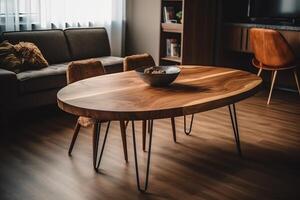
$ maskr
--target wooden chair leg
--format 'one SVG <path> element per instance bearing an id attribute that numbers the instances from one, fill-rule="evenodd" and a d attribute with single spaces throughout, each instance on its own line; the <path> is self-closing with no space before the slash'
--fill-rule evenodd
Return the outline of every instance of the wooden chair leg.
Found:
<path id="1" fill-rule="evenodd" d="M 173 139 L 176 144 L 177 141 L 176 134 L 176 130 L 175 119 L 173 116 L 171 119 L 172 129 L 173 135 Z"/>
<path id="2" fill-rule="evenodd" d="M 274 86 L 277 74 L 277 69 L 274 73 L 272 80 L 272 82 L 269 95 L 267 105 L 269 105 L 271 98 Z"/>
<path id="3" fill-rule="evenodd" d="M 77 122 L 75 126 L 73 135 L 71 143 L 69 147 L 69 151 L 68 152 L 69 156 L 71 156 L 73 148 L 77 138 L 78 134 L 80 130 L 81 126 L 77 120 Z"/>
<path id="4" fill-rule="evenodd" d="M 126 132 L 126 126 L 125 121 L 120 121 L 120 126 L 122 141 L 123 145 L 124 157 L 126 162 L 128 162 L 128 156 L 127 147 Z"/>
<path id="5" fill-rule="evenodd" d="M 258 72 L 257 76 L 260 76 L 262 71 L 262 68 L 260 68 Z"/>
<path id="6" fill-rule="evenodd" d="M 143 120 L 142 123 L 142 141 L 143 139 L 142 143 L 143 147 L 143 151 L 146 151 L 146 139 L 147 125 L 147 120 Z"/>
<path id="7" fill-rule="evenodd" d="M 300 87 L 297 73 L 296 68 L 294 71 L 294 75 L 297 87 L 299 95 L 300 95 Z"/>

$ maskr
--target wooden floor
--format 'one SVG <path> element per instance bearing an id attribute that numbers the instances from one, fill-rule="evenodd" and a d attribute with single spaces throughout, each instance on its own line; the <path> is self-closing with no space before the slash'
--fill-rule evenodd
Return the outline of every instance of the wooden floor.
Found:
<path id="1" fill-rule="evenodd" d="M 104 199 L 205 199 L 209 200 L 222 199 L 283 199 L 287 200 L 300 199 L 300 98 L 295 94 L 284 92 L 275 91 L 270 107 L 266 105 L 267 97 L 266 93 L 261 93 L 254 97 L 237 104 L 238 119 L 240 127 L 241 142 L 244 158 L 237 156 L 227 107 L 196 115 L 192 136 L 186 136 L 183 132 L 183 118 L 177 118 L 178 141 L 176 145 L 172 139 L 170 120 L 158 120 L 154 122 L 153 150 L 150 177 L 149 193 L 144 194 L 137 192 L 134 166 L 131 127 L 129 127 L 127 136 L 129 148 L 129 164 L 124 163 L 119 127 L 117 122 L 113 121 L 100 172 L 96 173 L 92 167 L 91 129 L 84 129 L 79 136 L 72 157 L 67 156 L 67 150 L 72 134 L 75 118 L 52 107 L 31 111 L 29 115 L 21 115 L 8 132 L 6 137 L 2 137 L 0 144 L 0 199 L 42 200 L 47 199 L 59 200 Z M 141 136 L 141 122 L 138 126 L 139 155 L 143 168 L 146 161 L 146 153 L 142 153 Z"/>

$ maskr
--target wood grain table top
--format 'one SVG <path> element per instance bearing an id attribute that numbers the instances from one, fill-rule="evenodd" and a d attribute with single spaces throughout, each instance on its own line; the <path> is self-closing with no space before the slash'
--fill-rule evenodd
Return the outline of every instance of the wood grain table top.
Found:
<path id="1" fill-rule="evenodd" d="M 206 111 L 232 104 L 249 97 L 257 92 L 262 82 L 261 78 L 248 72 L 228 68 L 201 66 L 181 66 L 181 73 L 172 85 L 164 88 L 157 88 L 149 86 L 141 80 L 135 71 L 125 72 L 95 77 L 73 83 L 60 90 L 57 95 L 57 99 L 59 107 L 66 112 L 80 116 L 85 116 L 101 120 L 137 120 L 166 118 L 180 116 Z"/>

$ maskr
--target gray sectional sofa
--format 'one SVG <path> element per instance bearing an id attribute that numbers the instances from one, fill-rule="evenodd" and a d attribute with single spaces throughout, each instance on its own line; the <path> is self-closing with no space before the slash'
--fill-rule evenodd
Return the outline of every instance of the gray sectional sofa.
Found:
<path id="1" fill-rule="evenodd" d="M 6 112 L 20 110 L 55 103 L 57 91 L 66 85 L 66 76 L 65 74 L 68 63 L 72 61 L 94 58 L 101 61 L 105 68 L 107 73 L 121 72 L 123 69 L 123 58 L 111 56 L 110 44 L 106 30 L 103 28 L 75 28 L 77 29 L 57 30 L 45 30 L 37 31 L 15 32 L 4 32 L 2 35 L 2 40 L 8 40 L 10 43 L 15 44 L 22 41 L 31 42 L 37 45 L 49 63 L 49 67 L 40 70 L 28 71 L 17 74 L 0 68 L 0 92 L 1 96 L 0 101 L 0 112 Z"/>

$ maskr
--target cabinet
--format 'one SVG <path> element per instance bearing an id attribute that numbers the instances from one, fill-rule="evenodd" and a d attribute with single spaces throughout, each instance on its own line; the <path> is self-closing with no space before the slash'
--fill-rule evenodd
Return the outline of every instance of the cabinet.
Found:
<path id="1" fill-rule="evenodd" d="M 225 25 L 223 31 L 224 29 L 224 39 L 223 37 L 224 45 L 225 49 L 237 52 L 248 53 L 252 53 L 252 50 L 250 41 L 250 37 L 249 30 L 253 27 L 249 26 L 246 27 L 234 25 Z M 280 32 L 290 45 L 294 51 L 297 56 L 300 56 L 300 30 L 298 31 L 285 29 L 287 30 L 276 29 Z"/>
<path id="2" fill-rule="evenodd" d="M 160 42 L 159 57 L 160 55 L 160 64 L 184 64 L 207 65 L 211 65 L 214 63 L 214 59 L 216 40 L 217 18 L 218 0 L 161 0 L 161 19 Z M 166 23 L 164 17 L 165 7 L 174 7 L 175 12 L 182 11 L 182 15 L 183 15 L 181 23 Z M 175 39 L 180 46 L 180 56 L 173 57 L 167 55 L 167 39 Z"/>

